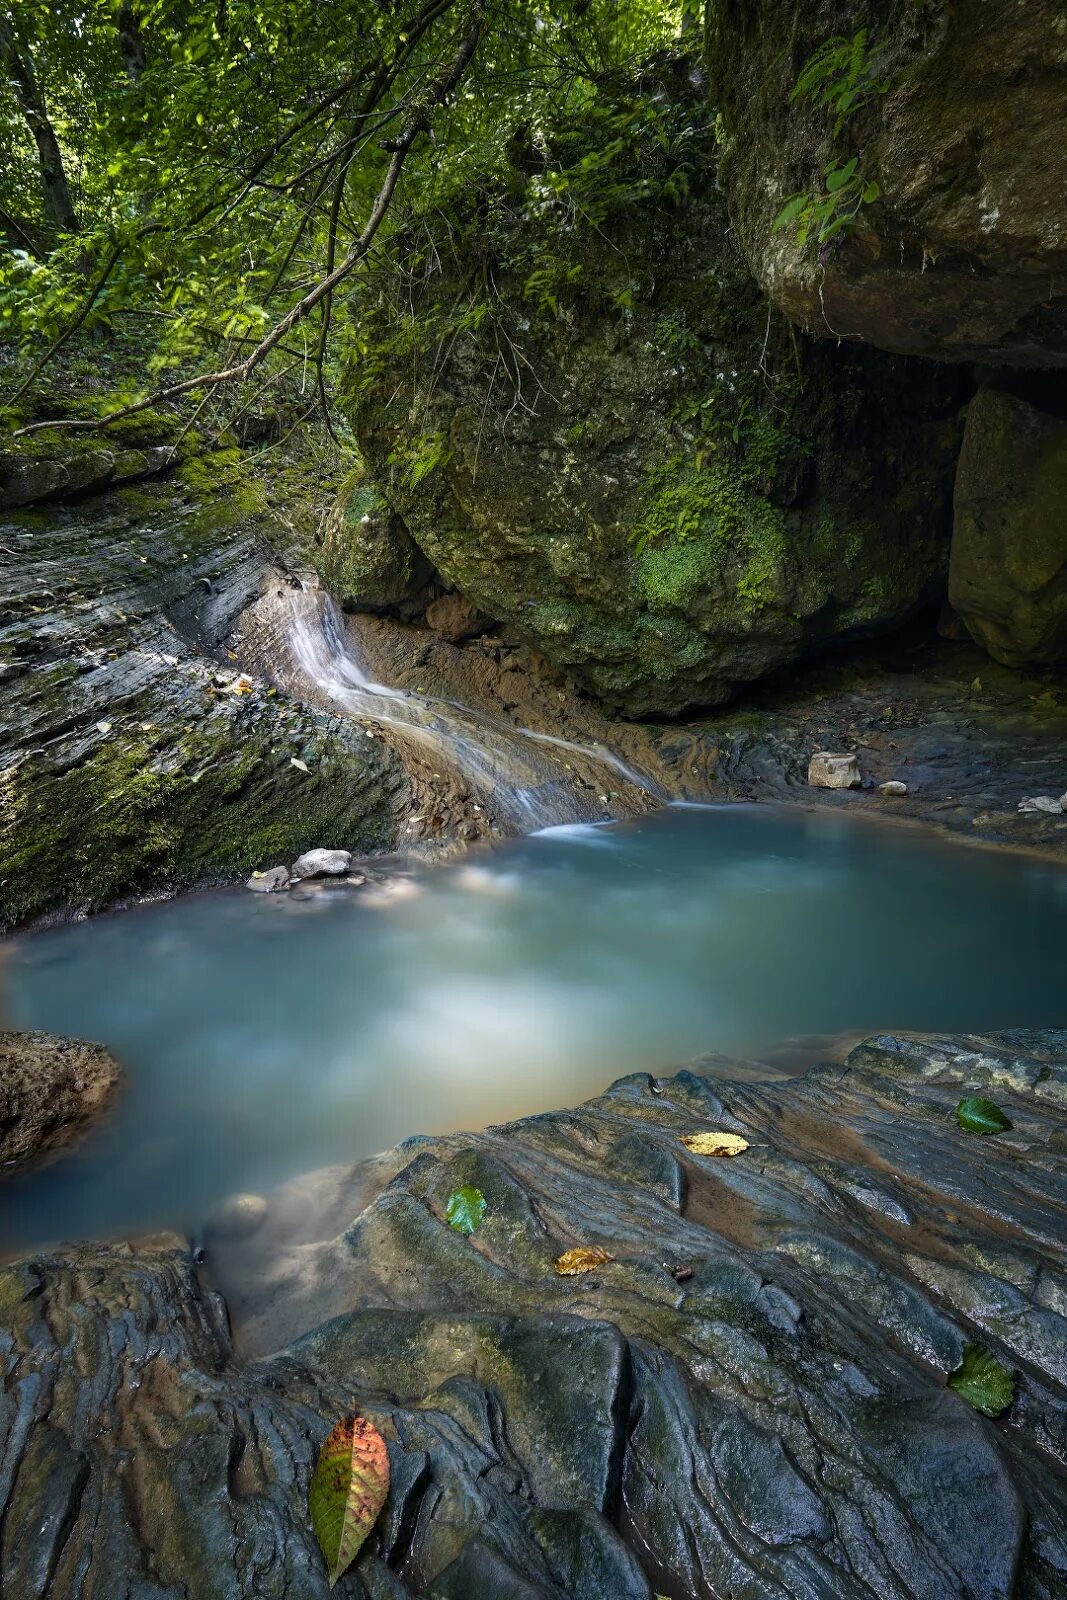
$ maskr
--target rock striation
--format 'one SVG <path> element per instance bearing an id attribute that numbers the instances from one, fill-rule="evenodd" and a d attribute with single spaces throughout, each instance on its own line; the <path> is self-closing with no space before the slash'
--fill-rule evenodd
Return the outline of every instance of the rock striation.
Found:
<path id="1" fill-rule="evenodd" d="M 471 1134 L 412 1140 L 385 1158 L 281 1192 L 250 1236 L 209 1241 L 204 1279 L 181 1240 L 41 1253 L 0 1272 L 7 1340 L 0 1434 L 1 1563 L 10 1600 L 86 1600 L 97 1594 L 196 1600 L 326 1600 L 327 1582 L 305 1513 L 309 1470 L 331 1424 L 355 1406 L 386 1434 L 393 1469 L 390 1497 L 367 1547 L 337 1593 L 383 1600 L 617 1600 L 821 1597 L 838 1600 L 1056 1600 L 1067 1581 L 1067 1033 L 1005 1033 L 987 1037 L 877 1037 L 795 1081 L 742 1082 L 721 1059 L 665 1079 L 633 1074 L 585 1106 Z M 1010 1408 L 991 1421 L 946 1386 L 969 1344 L 985 1348 L 1013 1376 Z M 1014 1126 L 990 1139 L 963 1132 L 952 1113 L 968 1093 L 995 1098 Z M 484 1192 L 486 1219 L 469 1240 L 444 1220 L 449 1192 L 466 1183 Z M 681 1138 L 706 1129 L 741 1132 L 751 1147 L 732 1160 L 695 1156 Z M 558 1277 L 553 1260 L 576 1245 L 599 1246 L 613 1258 L 583 1276 Z"/>
<path id="2" fill-rule="evenodd" d="M 46 504 L 22 506 L 28 479 L 0 517 L 0 928 L 46 914 L 90 911 L 124 898 L 242 876 L 266 862 L 291 859 L 326 835 L 366 849 L 392 845 L 406 784 L 399 763 L 384 746 L 361 738 L 333 719 L 278 699 L 263 681 L 239 674 L 228 640 L 242 613 L 279 574 L 274 542 L 286 529 L 269 512 L 265 489 L 236 447 L 193 455 L 168 476 L 134 486 L 87 478 L 77 463 L 95 448 L 45 433 L 34 435 L 25 471 L 52 467 Z M 13 483 L 15 441 L 7 450 L 6 485 Z"/>

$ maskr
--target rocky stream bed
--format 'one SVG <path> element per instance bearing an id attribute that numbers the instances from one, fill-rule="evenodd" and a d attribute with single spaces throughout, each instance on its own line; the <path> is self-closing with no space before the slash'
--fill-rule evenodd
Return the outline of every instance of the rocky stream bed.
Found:
<path id="1" fill-rule="evenodd" d="M 388 1439 L 393 1487 L 376 1529 L 338 1594 L 446 1600 L 690 1600 L 871 1600 L 1057 1600 L 1067 1586 L 1067 1034 L 1009 1033 L 986 1038 L 878 1037 L 792 1081 L 733 1081 L 730 1062 L 707 1058 L 672 1077 L 628 1076 L 587 1105 L 469 1134 L 414 1139 L 369 1164 L 300 1179 L 259 1208 L 229 1208 L 199 1242 L 174 1236 L 37 1253 L 0 1274 L 5 1379 L 0 1420 L 0 1558 L 11 1599 L 312 1600 L 328 1587 L 305 1507 L 309 1470 L 332 1421 L 357 1407 Z M 969 1345 L 980 1345 L 1014 1375 L 1012 1404 L 992 1421 L 946 1385 Z M 952 1112 L 966 1093 L 993 1095 L 1015 1127 L 990 1139 L 963 1132 Z M 446 1224 L 445 1201 L 457 1184 L 477 1184 L 488 1202 L 484 1221 L 469 1240 Z M 681 1136 L 709 1129 L 741 1132 L 751 1148 L 731 1161 L 692 1155 Z M 558 1277 L 553 1260 L 577 1244 L 602 1247 L 613 1258 L 586 1276 Z"/>

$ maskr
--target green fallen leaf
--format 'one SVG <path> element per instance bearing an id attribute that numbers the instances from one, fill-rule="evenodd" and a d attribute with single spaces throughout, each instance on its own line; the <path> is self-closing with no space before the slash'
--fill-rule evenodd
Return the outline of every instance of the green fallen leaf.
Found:
<path id="1" fill-rule="evenodd" d="M 452 1192 L 447 1203 L 447 1220 L 453 1228 L 466 1235 L 472 1234 L 481 1223 L 486 1213 L 487 1203 L 481 1191 L 473 1186 L 465 1185 Z"/>
<path id="2" fill-rule="evenodd" d="M 348 1417 L 335 1426 L 323 1445 L 309 1487 L 309 1508 L 312 1525 L 327 1564 L 329 1583 L 331 1590 L 356 1557 L 383 1506 L 389 1488 L 389 1464 L 386 1443 L 372 1423 L 361 1417 Z"/>
<path id="3" fill-rule="evenodd" d="M 968 1097 L 960 1101 L 956 1111 L 958 1125 L 966 1131 L 980 1135 L 990 1135 L 1013 1129 L 1013 1124 L 997 1104 L 983 1097 Z"/>
<path id="4" fill-rule="evenodd" d="M 947 1385 L 981 1413 L 992 1418 L 998 1417 L 1011 1402 L 1014 1396 L 1014 1375 L 978 1344 L 966 1343 L 961 1363 L 948 1378 Z"/>

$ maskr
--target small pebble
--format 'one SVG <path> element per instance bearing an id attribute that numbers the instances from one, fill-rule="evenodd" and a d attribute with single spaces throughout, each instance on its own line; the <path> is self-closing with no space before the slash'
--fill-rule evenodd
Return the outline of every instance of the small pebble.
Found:
<path id="1" fill-rule="evenodd" d="M 902 781 L 898 780 L 891 780 L 878 785 L 878 792 L 883 795 L 888 796 L 905 796 L 908 792 L 907 784 Z"/>

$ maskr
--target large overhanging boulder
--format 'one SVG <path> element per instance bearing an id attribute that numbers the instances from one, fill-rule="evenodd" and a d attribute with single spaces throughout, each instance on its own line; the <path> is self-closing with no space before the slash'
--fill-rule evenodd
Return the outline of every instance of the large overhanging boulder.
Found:
<path id="1" fill-rule="evenodd" d="M 708 0 L 707 57 L 712 102 L 720 116 L 724 143 L 721 170 L 734 224 L 759 282 L 789 316 L 818 335 L 863 339 L 884 349 L 954 360 L 996 361 L 1021 366 L 1067 366 L 1067 165 L 1063 150 L 1067 101 L 1067 16 L 1060 0 L 993 5 L 989 0 L 874 0 L 860 11 L 840 0 Z M 774 230 L 775 220 L 793 193 L 826 198 L 824 168 L 845 166 L 855 156 L 864 181 L 879 185 L 881 195 L 858 208 L 854 226 L 821 241 L 817 229 L 802 243 L 796 224 Z M 794 94 L 807 63 L 835 35 L 848 46 L 826 85 L 842 84 L 829 105 L 818 105 L 819 92 Z M 846 85 L 854 66 L 858 75 L 851 92 Z M 848 192 L 838 210 L 852 210 Z"/>
<path id="2" fill-rule="evenodd" d="M 380 269 L 362 292 L 375 360 L 352 362 L 347 406 L 364 456 L 389 501 L 445 581 L 608 703 L 634 716 L 720 702 L 737 686 L 838 641 L 895 627 L 944 588 L 960 393 L 956 371 L 798 339 L 761 296 L 737 249 L 714 177 L 715 143 L 702 93 L 678 64 L 661 67 L 594 120 L 561 130 L 555 147 L 509 148 L 510 167 L 485 194 L 458 192 L 412 227 L 408 270 Z"/>

